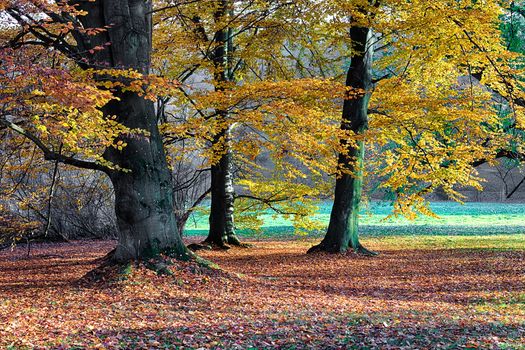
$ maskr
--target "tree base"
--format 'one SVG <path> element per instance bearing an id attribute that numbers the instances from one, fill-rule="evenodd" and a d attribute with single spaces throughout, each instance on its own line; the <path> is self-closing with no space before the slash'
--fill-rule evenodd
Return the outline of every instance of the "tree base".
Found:
<path id="1" fill-rule="evenodd" d="M 307 254 L 310 254 L 320 252 L 333 253 L 331 254 L 341 253 L 345 253 L 349 250 L 343 250 L 339 249 L 336 247 L 328 247 L 321 243 L 316 245 L 315 245 L 310 248 L 307 250 Z M 356 248 L 350 248 L 355 253 L 359 255 L 368 256 L 375 256 L 380 255 L 378 254 L 380 253 L 369 250 L 361 245 L 360 243 Z"/>
<path id="2" fill-rule="evenodd" d="M 249 243 L 245 243 L 243 242 L 238 245 L 237 246 L 237 247 L 242 248 L 254 248 L 255 246 L 256 245 Z"/>
<path id="3" fill-rule="evenodd" d="M 311 254 L 324 251 L 325 253 L 326 251 L 326 250 L 320 243 L 309 248 L 306 253 L 309 254 Z"/>
<path id="4" fill-rule="evenodd" d="M 366 248 L 361 245 L 358 246 L 358 247 L 354 249 L 354 252 L 361 255 L 368 256 L 375 256 L 379 255 L 379 252 L 372 251 Z"/>
<path id="5" fill-rule="evenodd" d="M 199 244 L 193 244 L 187 247 L 192 250 L 208 249 L 221 250 L 228 250 L 233 246 L 243 248 L 249 248 L 254 246 L 247 243 L 243 243 L 237 236 L 236 234 L 229 234 L 224 240 L 222 237 L 217 239 L 208 237 L 204 241 Z"/>
<path id="6" fill-rule="evenodd" d="M 204 247 L 200 249 L 215 250 L 228 250 L 232 247 L 226 243 L 222 241 L 218 242 L 206 240 L 197 245 L 196 243 L 197 246 L 202 247 Z"/>
<path id="7" fill-rule="evenodd" d="M 199 243 L 193 243 L 187 246 L 187 248 L 194 252 L 200 250 L 212 250 L 212 249 L 211 245 L 207 244 Z"/>
<path id="8" fill-rule="evenodd" d="M 216 264 L 206 259 L 202 258 L 190 251 L 185 254 L 183 259 L 180 255 L 173 254 L 173 256 L 168 253 L 159 255 L 153 258 L 122 263 L 116 261 L 112 258 L 114 250 L 93 262 L 101 264 L 83 276 L 78 282 L 80 285 L 89 286 L 100 284 L 106 285 L 116 283 L 127 279 L 133 273 L 133 269 L 142 267 L 155 272 L 157 275 L 174 276 L 173 267 L 183 266 L 186 270 L 189 266 L 191 271 L 199 274 L 209 272 L 222 272 L 222 269 Z"/>
<path id="9" fill-rule="evenodd" d="M 101 262 L 101 264 L 95 268 L 84 275 L 78 282 L 79 285 L 90 286 L 97 285 L 101 283 L 106 284 L 111 284 L 120 281 L 125 280 L 131 272 L 132 266 L 132 262 L 126 263 L 118 263 L 108 257 L 109 254 L 104 257 L 94 261 L 97 262 Z"/>
<path id="10" fill-rule="evenodd" d="M 253 245 L 246 243 L 241 242 L 241 241 L 236 234 L 230 234 L 232 235 L 228 235 L 227 243 L 230 245 L 242 248 L 248 248 L 253 247 Z"/>

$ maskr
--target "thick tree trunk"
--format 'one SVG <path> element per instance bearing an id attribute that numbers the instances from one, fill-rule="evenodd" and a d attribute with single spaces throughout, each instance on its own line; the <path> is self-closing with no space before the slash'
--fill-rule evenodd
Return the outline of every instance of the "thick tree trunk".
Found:
<path id="1" fill-rule="evenodd" d="M 108 149 L 105 154 L 105 158 L 118 166 L 131 171 L 113 171 L 109 174 L 115 190 L 115 207 L 119 231 L 119 240 L 114 256 L 114 260 L 122 262 L 134 259 L 153 257 L 161 253 L 165 253 L 178 258 L 185 259 L 189 257 L 188 253 L 178 232 L 173 203 L 173 189 L 170 170 L 168 168 L 160 134 L 157 127 L 153 104 L 134 93 L 124 93 L 119 96 L 121 100 L 112 102 L 105 108 L 108 115 L 116 115 L 121 123 L 131 128 L 136 128 L 149 131 L 147 135 L 138 134 L 120 137 L 127 145 L 122 151 L 112 148 Z"/>
<path id="2" fill-rule="evenodd" d="M 313 247 L 309 251 L 345 252 L 350 248 L 360 253 L 373 254 L 360 244 L 358 234 L 358 223 L 359 207 L 362 195 L 364 146 L 363 142 L 358 142 L 356 147 L 343 138 L 340 142 L 346 151 L 339 154 L 338 167 L 343 173 L 336 179 L 335 196 L 327 232 L 321 243 Z M 346 86 L 362 91 L 356 96 L 344 101 L 341 126 L 341 130 L 350 130 L 357 134 L 362 134 L 367 130 L 368 124 L 367 110 L 371 92 L 371 68 L 373 52 L 372 41 L 372 32 L 370 28 L 356 26 L 351 28 L 350 35 L 355 51 L 347 75 Z"/>
<path id="3" fill-rule="evenodd" d="M 233 172 L 232 162 L 233 156 L 231 148 L 231 127 L 228 123 L 228 112 L 218 110 L 217 117 L 221 119 L 219 124 L 228 125 L 216 134 L 213 141 L 213 146 L 221 152 L 220 160 L 211 166 L 211 204 L 209 220 L 210 227 L 208 236 L 204 242 L 221 247 L 227 248 L 229 244 L 238 246 L 242 245 L 235 233 L 233 214 L 234 214 L 234 201 Z M 216 33 L 217 46 L 213 54 L 215 90 L 220 91 L 225 89 L 225 85 L 233 79 L 231 72 L 231 55 L 233 48 L 231 28 L 223 28 Z M 228 0 L 220 0 L 220 5 L 215 15 L 215 20 L 220 23 L 224 21 L 226 16 L 231 16 L 232 7 Z"/>
<path id="4" fill-rule="evenodd" d="M 135 92 L 116 92 L 118 100 L 112 100 L 103 110 L 109 116 L 116 116 L 117 121 L 127 127 L 146 131 L 146 133 L 136 133 L 120 136 L 119 139 L 128 145 L 122 150 L 111 148 L 107 149 L 104 158 L 126 170 L 113 170 L 108 172 L 115 190 L 115 206 L 119 229 L 119 238 L 117 247 L 113 255 L 113 261 L 122 262 L 155 256 L 163 252 L 182 259 L 188 258 L 191 254 L 184 245 L 177 229 L 173 203 L 173 189 L 171 177 L 159 132 L 153 103 L 145 99 Z M 152 26 L 151 17 L 152 6 L 151 1 L 137 0 L 96 0 L 92 2 L 79 2 L 80 6 L 87 11 L 87 15 L 79 19 L 86 28 L 107 28 L 107 30 L 95 36 L 87 36 L 79 32 L 75 37 L 88 56 L 84 61 L 89 67 L 98 68 L 134 69 L 145 74 L 149 73 L 150 62 Z M 103 50 L 89 50 L 95 46 L 103 45 L 108 42 L 112 43 Z"/>

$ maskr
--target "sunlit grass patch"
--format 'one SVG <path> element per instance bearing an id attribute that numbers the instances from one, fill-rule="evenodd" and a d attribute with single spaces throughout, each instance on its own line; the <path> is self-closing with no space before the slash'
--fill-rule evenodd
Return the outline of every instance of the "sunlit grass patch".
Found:
<path id="1" fill-rule="evenodd" d="M 440 217 L 436 218 L 424 216 L 418 217 L 414 222 L 401 217 L 386 219 L 388 215 L 392 213 L 392 205 L 387 202 L 372 202 L 362 209 L 360 220 L 360 232 L 364 236 L 411 235 L 497 235 L 504 234 L 525 233 L 525 204 L 515 203 L 475 203 L 471 202 L 463 204 L 452 202 L 441 202 L 431 203 L 431 209 Z M 263 225 L 260 231 L 239 230 L 239 234 L 244 237 L 298 237 L 298 233 L 294 231 L 291 221 L 269 211 L 261 214 Z M 190 236 L 205 235 L 208 229 L 208 220 L 206 210 L 196 212 L 187 224 L 185 234 Z M 331 207 L 331 202 L 324 202 L 319 205 L 318 213 L 313 217 L 326 225 L 328 224 Z M 320 237 L 325 231 L 313 230 L 306 236 L 313 237 Z"/>
<path id="2" fill-rule="evenodd" d="M 444 249 L 501 251 L 510 250 L 525 250 L 525 234 L 517 234 L 507 235 L 503 234 L 493 235 L 479 235 L 457 236 L 435 235 L 422 234 L 420 235 L 392 235 L 381 237 L 364 237 L 363 242 L 368 243 L 375 249 L 399 250 L 412 249 Z"/>

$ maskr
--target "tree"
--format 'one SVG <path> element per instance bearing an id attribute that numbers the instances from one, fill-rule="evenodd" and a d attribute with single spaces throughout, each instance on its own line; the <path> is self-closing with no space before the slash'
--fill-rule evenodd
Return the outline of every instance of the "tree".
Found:
<path id="1" fill-rule="evenodd" d="M 119 240 L 112 257 L 113 261 L 120 262 L 151 257 L 163 253 L 182 259 L 189 258 L 190 254 L 184 245 L 178 232 L 173 207 L 173 190 L 170 171 L 167 164 L 153 103 L 145 94 L 154 84 L 146 79 L 150 71 L 152 26 L 151 17 L 152 7 L 150 1 L 138 1 L 119 0 L 115 1 L 74 2 L 70 4 L 47 4 L 28 2 L 3 2 L 2 9 L 20 25 L 10 39 L 4 42 L 3 59 L 9 61 L 10 53 L 29 46 L 42 46 L 64 55 L 86 71 L 77 75 L 92 76 L 90 92 L 105 96 L 93 108 L 85 107 L 107 127 L 114 126 L 102 156 L 93 161 L 78 158 L 73 155 L 82 143 L 79 139 L 75 147 L 64 147 L 63 152 L 55 152 L 42 136 L 45 131 L 46 125 L 40 126 L 29 119 L 24 120 L 25 128 L 9 120 L 20 115 L 14 108 L 11 114 L 2 116 L 2 125 L 17 132 L 37 145 L 47 159 L 87 169 L 102 171 L 109 176 L 115 191 L 115 208 L 119 230 Z M 77 125 L 92 133 L 97 131 L 87 125 Z M 24 66 L 17 65 L 10 70 L 16 75 L 16 70 L 23 70 Z M 55 127 L 52 118 L 46 118 L 45 122 Z M 26 85 L 26 89 L 37 91 L 32 85 Z M 60 82 L 67 86 L 69 76 Z M 90 103 L 90 96 L 85 96 L 87 101 L 81 102 Z M 97 106 L 101 106 L 102 113 L 98 114 Z M 61 92 L 70 93 L 74 92 L 67 90 Z"/>
<path id="2" fill-rule="evenodd" d="M 443 188 L 451 197 L 460 200 L 459 194 L 453 189 L 455 185 L 480 186 L 472 165 L 479 159 L 491 159 L 509 138 L 501 136 L 501 125 L 486 87 L 502 89 L 513 100 L 514 87 L 506 82 L 511 56 L 501 44 L 497 27 L 501 10 L 498 2 L 470 3 L 425 2 L 371 1 L 362 3 L 334 2 L 331 8 L 339 9 L 339 27 L 349 25 L 352 42 L 352 57 L 347 79 L 347 86 L 359 92 L 344 103 L 342 128 L 358 136 L 357 144 L 341 139 L 346 149 L 339 156 L 339 171 L 334 205 L 327 234 L 319 245 L 312 247 L 310 251 L 344 252 L 349 248 L 361 253 L 370 254 L 359 244 L 357 227 L 363 170 L 372 168 L 381 179 L 383 187 L 389 189 L 395 196 L 395 213 L 412 217 L 417 212 L 432 215 L 427 206 L 424 196 L 437 188 Z M 371 159 L 363 166 L 363 139 L 371 145 Z M 474 83 L 473 75 L 481 70 L 488 75 L 479 84 Z M 372 67 L 373 44 L 380 46 L 380 56 Z M 370 131 L 366 132 L 368 117 L 370 117 Z"/>
<path id="3" fill-rule="evenodd" d="M 342 172 L 336 179 L 334 203 L 331 212 L 327 233 L 320 244 L 311 248 L 309 252 L 320 250 L 332 252 L 344 252 L 350 247 L 361 253 L 373 254 L 361 245 L 358 239 L 358 217 L 362 193 L 363 173 L 364 143 L 361 139 L 356 143 L 345 137 L 340 140 L 343 150 L 338 157 L 338 170 Z M 344 100 L 341 125 L 342 131 L 350 131 L 357 135 L 362 135 L 368 127 L 368 111 L 372 85 L 372 58 L 374 53 L 373 42 L 373 33 L 371 28 L 356 25 L 350 28 L 350 38 L 353 43 L 354 54 L 347 72 L 346 86 L 353 91 L 359 91 L 357 96 L 350 97 Z"/>
<path id="4" fill-rule="evenodd" d="M 203 1 L 159 6 L 159 30 L 166 34 L 158 36 L 156 45 L 158 68 L 164 74 L 185 81 L 181 93 L 169 102 L 167 109 L 180 109 L 182 114 L 189 116 L 163 126 L 166 135 L 173 141 L 186 143 L 190 137 L 207 159 L 212 183 L 211 188 L 210 230 L 206 242 L 223 248 L 228 244 L 241 244 L 234 233 L 233 212 L 234 199 L 238 197 L 237 208 L 267 209 L 293 217 L 297 223 L 315 210 L 311 199 L 324 190 L 323 186 L 315 186 L 315 180 L 325 180 L 318 170 L 323 167 L 323 172 L 330 167 L 322 162 L 330 158 L 333 144 L 326 135 L 334 135 L 333 97 L 340 93 L 340 84 L 317 78 L 312 69 L 302 68 L 310 79 L 294 72 L 300 62 L 290 49 L 296 39 L 297 14 L 304 10 L 299 5 L 280 1 L 261 2 L 243 1 Z M 272 160 L 263 165 L 257 162 L 261 155 Z M 180 105 L 188 105 L 194 110 L 190 113 Z M 305 184 L 307 176 L 313 178 L 309 186 Z M 175 47 L 172 43 L 177 39 L 181 44 Z M 234 176 L 238 192 L 234 194 Z M 171 135 L 180 135 L 178 140 Z M 319 136 L 314 143 L 313 136 Z"/>
<path id="5" fill-rule="evenodd" d="M 230 244 L 242 246 L 235 233 L 234 214 L 234 201 L 235 197 L 233 183 L 233 157 L 231 147 L 231 125 L 228 120 L 228 113 L 224 110 L 215 110 L 217 121 L 219 128 L 213 137 L 212 146 L 218 149 L 219 156 L 217 161 L 211 164 L 211 201 L 209 221 L 209 233 L 204 242 L 224 247 Z M 233 15 L 233 3 L 225 0 L 220 0 L 216 10 L 213 15 L 215 22 L 219 27 L 214 36 L 215 40 L 215 47 L 210 57 L 213 64 L 214 79 L 213 79 L 215 91 L 224 91 L 230 81 L 234 80 L 232 56 L 233 46 L 233 29 L 230 27 Z"/>
<path id="6" fill-rule="evenodd" d="M 516 193 L 525 181 L 525 178 L 518 182 L 513 184 L 512 190 L 509 189 L 506 179 L 512 169 L 520 166 L 524 159 L 523 148 L 523 140 L 524 134 L 521 126 L 520 113 L 516 113 L 516 109 L 521 109 L 525 107 L 525 100 L 522 94 L 523 88 L 520 75 L 520 68 L 522 65 L 525 49 L 523 46 L 523 31 L 525 20 L 525 15 L 524 6 L 522 1 L 512 1 L 505 10 L 502 16 L 500 28 L 507 50 L 519 54 L 509 61 L 509 66 L 514 68 L 506 72 L 500 77 L 504 86 L 490 86 L 493 97 L 497 102 L 496 107 L 499 111 L 500 117 L 502 121 L 502 130 L 506 135 L 508 142 L 501 146 L 503 147 L 496 152 L 495 159 L 505 158 L 500 161 L 500 165 L 507 169 L 503 170 L 496 166 L 505 188 L 503 196 L 509 199 L 515 193 Z M 484 77 L 484 68 L 472 74 L 473 78 L 481 82 Z M 479 159 L 472 164 L 477 167 L 492 160 L 490 159 Z M 472 37 L 471 41 L 477 44 Z"/>

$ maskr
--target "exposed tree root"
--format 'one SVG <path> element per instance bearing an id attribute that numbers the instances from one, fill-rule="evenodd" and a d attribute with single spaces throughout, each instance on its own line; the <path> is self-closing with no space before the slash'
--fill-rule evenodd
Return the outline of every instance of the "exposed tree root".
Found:
<path id="1" fill-rule="evenodd" d="M 361 255 L 368 256 L 375 256 L 379 255 L 379 253 L 374 251 L 372 251 L 364 247 L 360 244 L 359 244 L 357 248 L 354 248 L 354 252 Z"/>
<path id="2" fill-rule="evenodd" d="M 207 239 L 200 243 L 200 245 L 210 247 L 207 249 L 212 250 L 227 250 L 231 248 L 231 246 L 225 242 L 221 240 L 222 241 L 218 241 Z"/>
<path id="3" fill-rule="evenodd" d="M 115 248 L 103 257 L 93 261 L 100 265 L 90 271 L 79 280 L 79 285 L 90 285 L 102 283 L 106 284 L 110 284 L 125 280 L 132 273 L 134 267 L 139 269 L 142 267 L 154 271 L 157 275 L 173 276 L 177 268 L 183 267 L 199 274 L 206 273 L 215 273 L 222 270 L 218 265 L 201 257 L 189 250 L 183 255 L 170 252 L 169 251 L 148 259 L 131 261 L 126 263 L 122 263 L 118 262 L 113 259 Z"/>
<path id="4" fill-rule="evenodd" d="M 92 286 L 97 284 L 104 283 L 111 284 L 123 280 L 125 280 L 132 270 L 132 264 L 131 262 L 124 264 L 118 264 L 109 258 L 109 259 L 106 258 L 109 254 L 104 257 L 95 261 L 102 261 L 102 263 L 94 269 L 85 274 L 78 282 L 79 285 L 88 286 Z"/>
<path id="5" fill-rule="evenodd" d="M 237 247 L 242 248 L 254 248 L 255 246 L 254 244 L 241 242 L 239 245 L 236 245 Z"/>
<path id="6" fill-rule="evenodd" d="M 144 263 L 144 266 L 153 271 L 157 273 L 157 275 L 163 275 L 172 276 L 173 272 L 168 268 L 173 265 L 173 260 L 171 259 L 172 258 L 159 256 L 159 257 L 150 260 Z"/>
<path id="7" fill-rule="evenodd" d="M 212 250 L 212 249 L 211 245 L 207 244 L 197 243 L 193 243 L 187 246 L 187 248 L 194 252 L 200 250 Z"/>
<path id="8" fill-rule="evenodd" d="M 252 244 L 244 243 L 240 240 L 236 234 L 229 234 L 227 238 L 227 243 L 230 245 L 242 248 L 250 248 L 254 246 Z"/>
<path id="9" fill-rule="evenodd" d="M 318 253 L 316 252 L 338 253 L 345 253 L 348 251 L 341 251 L 335 247 L 332 248 L 328 247 L 322 243 L 315 245 L 310 248 L 307 250 L 307 254 Z M 361 245 L 360 243 L 356 248 L 352 248 L 354 253 L 365 256 L 376 256 L 380 253 L 369 250 Z"/>
<path id="10" fill-rule="evenodd" d="M 307 250 L 307 254 L 310 254 L 318 252 L 325 251 L 320 243 L 311 247 Z"/>
<path id="11" fill-rule="evenodd" d="M 116 249 L 117 248 L 115 248 L 110 251 L 104 256 L 95 260 L 94 262 L 99 263 L 101 266 L 108 265 L 112 264 L 113 257 L 115 253 Z"/>
<path id="12" fill-rule="evenodd" d="M 229 250 L 232 246 L 242 248 L 250 248 L 254 246 L 252 244 L 244 243 L 240 240 L 236 234 L 231 234 L 222 239 L 214 239 L 208 238 L 199 244 L 191 244 L 188 248 L 194 251 L 203 249 L 212 250 Z"/>

